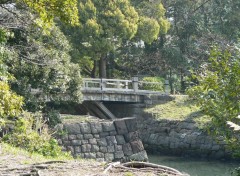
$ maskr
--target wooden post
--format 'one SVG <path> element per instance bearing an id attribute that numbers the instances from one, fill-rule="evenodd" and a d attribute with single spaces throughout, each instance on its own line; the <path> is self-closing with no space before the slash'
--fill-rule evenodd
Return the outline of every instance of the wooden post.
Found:
<path id="1" fill-rule="evenodd" d="M 168 94 L 170 93 L 169 82 L 169 80 L 165 80 L 165 85 L 164 83 L 165 87 L 165 93 Z"/>
<path id="2" fill-rule="evenodd" d="M 132 77 L 132 81 L 134 93 L 135 92 L 139 91 L 138 90 L 138 77 Z"/>

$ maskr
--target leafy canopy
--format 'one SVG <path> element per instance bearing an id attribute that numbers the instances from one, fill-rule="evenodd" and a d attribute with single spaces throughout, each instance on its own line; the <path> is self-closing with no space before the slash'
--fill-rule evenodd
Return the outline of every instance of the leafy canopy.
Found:
<path id="1" fill-rule="evenodd" d="M 210 131 L 214 134 L 223 136 L 239 144 L 239 140 L 236 138 L 227 125 L 227 121 L 231 121 L 235 123 L 239 123 L 239 119 L 235 118 L 240 114 L 240 61 L 239 53 L 232 54 L 227 50 L 223 52 L 219 51 L 218 49 L 214 48 L 211 52 L 209 63 L 205 64 L 202 68 L 202 72 L 195 76 L 200 84 L 194 87 L 189 90 L 189 94 L 196 99 L 198 103 L 202 109 L 204 113 L 212 117 L 212 122 L 211 124 L 214 130 Z"/>

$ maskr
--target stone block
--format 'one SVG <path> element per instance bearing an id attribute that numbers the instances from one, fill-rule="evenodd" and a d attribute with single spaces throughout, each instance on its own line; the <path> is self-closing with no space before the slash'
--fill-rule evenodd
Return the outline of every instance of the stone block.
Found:
<path id="1" fill-rule="evenodd" d="M 93 134 L 95 134 L 103 132 L 102 125 L 101 123 L 96 122 L 92 122 L 90 123 L 91 129 Z"/>
<path id="2" fill-rule="evenodd" d="M 106 137 L 107 143 L 109 146 L 117 144 L 117 142 L 115 136 L 108 136 Z"/>
<path id="3" fill-rule="evenodd" d="M 58 141 L 57 139 L 58 145 L 63 145 L 63 143 L 62 139 L 58 139 Z"/>
<path id="4" fill-rule="evenodd" d="M 122 146 L 123 147 L 123 151 L 126 156 L 129 156 L 133 154 L 132 149 L 130 143 L 127 143 Z"/>
<path id="5" fill-rule="evenodd" d="M 110 136 L 114 136 L 118 134 L 117 133 L 116 131 L 110 131 L 109 134 Z"/>
<path id="6" fill-rule="evenodd" d="M 70 140 L 75 140 L 76 139 L 76 135 L 74 135 L 70 134 L 68 138 Z"/>
<path id="7" fill-rule="evenodd" d="M 68 146 L 66 147 L 67 151 L 70 151 L 73 155 L 74 153 L 74 148 L 72 146 Z"/>
<path id="8" fill-rule="evenodd" d="M 104 153 L 98 152 L 96 154 L 96 158 L 104 158 Z"/>
<path id="9" fill-rule="evenodd" d="M 85 134 L 90 134 L 91 132 L 91 128 L 89 124 L 90 123 L 80 123 L 79 125 L 82 133 Z"/>
<path id="10" fill-rule="evenodd" d="M 114 159 L 114 154 L 112 153 L 105 153 L 105 160 L 108 161 L 113 161 Z"/>
<path id="11" fill-rule="evenodd" d="M 89 144 L 85 144 L 81 146 L 81 151 L 84 153 L 91 152 L 91 145 Z"/>
<path id="12" fill-rule="evenodd" d="M 124 135 L 126 142 L 135 141 L 133 140 L 138 140 L 139 138 L 139 134 L 136 130 L 135 132 L 129 132 L 129 133 Z"/>
<path id="13" fill-rule="evenodd" d="M 87 140 L 81 140 L 81 143 L 84 144 L 89 144 L 89 141 Z"/>
<path id="14" fill-rule="evenodd" d="M 138 153 L 134 154 L 130 156 L 129 155 L 129 160 L 134 161 L 144 161 L 144 162 L 148 161 L 148 157 L 146 151 L 144 151 L 146 150 L 142 151 Z"/>
<path id="15" fill-rule="evenodd" d="M 124 154 L 123 151 L 116 151 L 114 154 L 115 159 L 119 159 L 124 158 Z"/>
<path id="16" fill-rule="evenodd" d="M 80 146 L 82 143 L 82 141 L 80 140 L 72 140 L 71 143 L 73 146 Z"/>
<path id="17" fill-rule="evenodd" d="M 122 145 L 115 145 L 115 151 L 122 151 Z"/>
<path id="18" fill-rule="evenodd" d="M 94 153 L 99 152 L 99 146 L 95 145 L 92 145 L 91 150 L 91 152 L 96 152 Z"/>
<path id="19" fill-rule="evenodd" d="M 76 138 L 82 140 L 83 139 L 83 135 L 82 134 L 78 134 L 77 133 Z"/>
<path id="20" fill-rule="evenodd" d="M 98 145 L 101 146 L 107 146 L 108 145 L 107 142 L 106 138 L 99 138 L 101 139 L 97 140 Z"/>
<path id="21" fill-rule="evenodd" d="M 63 144 L 66 146 L 70 145 L 72 143 L 69 141 L 63 141 Z"/>
<path id="22" fill-rule="evenodd" d="M 98 139 L 99 137 L 100 139 L 100 135 L 98 134 L 94 134 L 94 138 Z"/>
<path id="23" fill-rule="evenodd" d="M 123 135 L 116 135 L 117 144 L 122 145 L 126 143 L 126 142 Z"/>
<path id="24" fill-rule="evenodd" d="M 215 151 L 218 151 L 220 148 L 220 146 L 218 145 L 213 145 L 211 149 Z"/>
<path id="25" fill-rule="evenodd" d="M 107 153 L 107 147 L 100 147 L 99 151 L 103 153 Z"/>
<path id="26" fill-rule="evenodd" d="M 106 160 L 103 158 L 96 158 L 96 161 L 99 162 L 104 162 Z"/>
<path id="27" fill-rule="evenodd" d="M 75 154 L 80 153 L 81 153 L 81 147 L 79 146 L 75 146 L 74 149 Z"/>
<path id="28" fill-rule="evenodd" d="M 65 141 L 68 140 L 68 135 L 66 134 L 64 135 L 63 136 L 62 134 L 61 139 Z"/>
<path id="29" fill-rule="evenodd" d="M 106 122 L 102 123 L 103 132 L 106 132 L 115 131 L 115 127 L 113 123 L 114 122 Z"/>
<path id="30" fill-rule="evenodd" d="M 97 141 L 94 137 L 93 139 L 89 139 L 89 144 L 91 144 L 96 145 L 97 143 Z"/>
<path id="31" fill-rule="evenodd" d="M 120 120 L 116 120 L 115 119 L 114 124 L 116 128 L 117 133 L 121 135 L 122 134 L 127 134 L 128 132 L 128 130 L 124 120 L 122 119 Z"/>
<path id="32" fill-rule="evenodd" d="M 84 158 L 91 159 L 96 159 L 96 153 L 84 153 Z"/>
<path id="33" fill-rule="evenodd" d="M 64 124 L 64 131 L 65 129 L 68 133 L 69 134 L 77 134 L 81 133 L 79 124 Z"/>
<path id="34" fill-rule="evenodd" d="M 109 132 L 104 132 L 100 133 L 100 138 L 104 137 L 109 136 Z"/>
<path id="35" fill-rule="evenodd" d="M 130 142 L 133 153 L 138 153 L 144 150 L 144 147 L 141 140 L 138 140 Z"/>
<path id="36" fill-rule="evenodd" d="M 93 137 L 93 135 L 91 134 L 84 134 L 83 137 L 84 135 L 84 139 L 89 140 L 87 139 L 92 139 Z"/>
<path id="37" fill-rule="evenodd" d="M 136 126 L 138 126 L 136 118 L 124 118 L 128 131 L 129 132 L 133 132 L 138 130 L 138 127 Z"/>
<path id="38" fill-rule="evenodd" d="M 115 148 L 112 144 L 112 146 L 107 146 L 107 150 L 110 154 L 111 153 L 115 152 Z"/>

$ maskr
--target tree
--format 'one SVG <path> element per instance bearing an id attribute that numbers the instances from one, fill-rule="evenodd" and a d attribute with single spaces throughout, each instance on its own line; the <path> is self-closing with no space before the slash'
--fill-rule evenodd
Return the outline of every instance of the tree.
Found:
<path id="1" fill-rule="evenodd" d="M 190 96 L 194 97 L 200 106 L 204 113 L 212 117 L 211 124 L 213 130 L 209 131 L 216 135 L 222 136 L 229 140 L 229 142 L 239 149 L 240 142 L 238 137 L 230 130 L 227 124 L 228 121 L 239 124 L 239 119 L 237 118 L 240 113 L 240 74 L 240 60 L 239 53 L 235 53 L 231 54 L 229 50 L 222 52 L 218 49 L 214 48 L 211 52 L 209 63 L 202 65 L 202 71 L 195 76 L 200 84 L 193 87 L 189 90 Z"/>
<path id="2" fill-rule="evenodd" d="M 164 32 L 164 28 L 160 30 L 160 26 L 167 28 L 168 23 L 163 17 L 163 15 L 157 20 L 152 17 L 144 15 L 140 11 L 140 6 L 139 9 L 139 13 L 135 8 L 130 2 L 132 2 L 128 0 L 118 1 L 102 1 L 86 0 L 80 2 L 80 6 L 79 10 L 80 14 L 80 28 L 76 27 L 71 29 L 67 28 L 64 29 L 66 35 L 71 37 L 70 38 L 75 47 L 75 51 L 72 55 L 77 63 L 81 59 L 88 59 L 90 68 L 84 68 L 83 70 L 90 75 L 94 76 L 97 69 L 97 63 L 99 67 L 99 77 L 106 77 L 106 66 L 109 59 L 110 54 L 114 52 L 125 42 L 129 42 L 130 40 L 134 40 L 136 42 L 143 40 L 148 43 L 150 43 L 157 38 L 160 32 Z M 164 8 L 161 6 L 157 6 L 160 8 L 159 11 Z M 162 13 L 164 14 L 164 10 Z"/>
<path id="3" fill-rule="evenodd" d="M 51 28 L 54 23 L 53 19 L 58 18 L 63 22 L 66 24 L 75 25 L 79 25 L 78 20 L 78 15 L 77 0 L 40 0 L 36 1 L 30 0 L 4 0 L 0 2 L 0 6 L 2 9 L 6 9 L 7 11 L 12 13 L 17 18 L 22 19 L 21 14 L 16 13 L 15 8 L 20 9 L 24 9 L 24 10 L 28 9 L 31 13 L 35 15 L 34 19 L 33 21 L 40 27 L 46 30 Z"/>

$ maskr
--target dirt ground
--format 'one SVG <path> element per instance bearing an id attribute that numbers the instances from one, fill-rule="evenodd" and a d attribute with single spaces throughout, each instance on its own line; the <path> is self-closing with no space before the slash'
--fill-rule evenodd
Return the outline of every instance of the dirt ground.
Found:
<path id="1" fill-rule="evenodd" d="M 17 150 L 12 149 L 8 149 L 8 146 L 1 146 L 0 142 L 0 176 L 169 176 L 165 174 L 154 173 L 154 171 L 141 171 L 134 169 L 127 170 L 119 168 L 110 169 L 108 172 L 104 173 L 104 170 L 108 167 L 108 163 L 99 162 L 92 160 L 79 159 L 75 160 L 63 160 L 65 161 L 57 160 L 51 160 L 47 159 Z"/>

